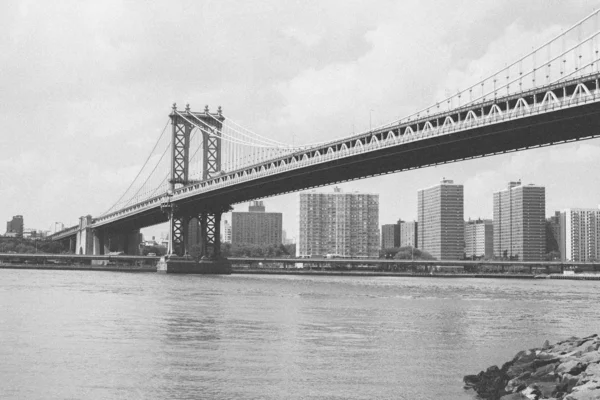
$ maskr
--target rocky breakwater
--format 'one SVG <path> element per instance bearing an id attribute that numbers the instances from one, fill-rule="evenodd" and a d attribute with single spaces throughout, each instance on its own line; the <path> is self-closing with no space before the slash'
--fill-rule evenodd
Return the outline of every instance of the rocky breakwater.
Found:
<path id="1" fill-rule="evenodd" d="M 475 390 L 480 398 L 494 400 L 525 400 L 529 399 L 582 400 L 600 399 L 600 339 L 597 334 L 582 338 L 573 337 L 550 346 L 547 340 L 542 347 L 520 352 L 510 361 L 506 362 L 502 367 L 492 366 L 476 375 L 468 375 L 464 377 L 465 388 Z"/>

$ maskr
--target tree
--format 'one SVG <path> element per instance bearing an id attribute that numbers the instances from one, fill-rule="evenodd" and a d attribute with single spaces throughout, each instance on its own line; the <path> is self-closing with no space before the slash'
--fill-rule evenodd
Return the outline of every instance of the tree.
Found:
<path id="1" fill-rule="evenodd" d="M 417 249 L 410 246 L 401 247 L 398 252 L 394 255 L 393 259 L 414 260 L 434 260 L 435 258 L 430 254 L 428 252 Z"/>
<path id="2" fill-rule="evenodd" d="M 550 251 L 544 255 L 544 260 L 547 261 L 554 261 L 559 260 L 561 259 L 561 255 L 559 251 Z"/>

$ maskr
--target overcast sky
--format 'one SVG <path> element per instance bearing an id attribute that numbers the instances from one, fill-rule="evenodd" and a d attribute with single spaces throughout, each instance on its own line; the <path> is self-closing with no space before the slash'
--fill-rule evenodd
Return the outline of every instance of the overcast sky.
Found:
<path id="1" fill-rule="evenodd" d="M 0 220 L 9 220 L 12 215 L 24 214 L 26 228 L 48 229 L 55 220 L 72 226 L 80 215 L 99 215 L 118 198 L 132 180 L 164 126 L 172 103 L 190 103 L 193 110 L 222 105 L 225 114 L 245 127 L 280 141 L 302 143 L 334 138 L 369 128 L 369 116 L 377 126 L 427 106 L 490 73 L 559 33 L 594 10 L 597 2 L 540 0 L 466 1 L 242 1 L 4 1 L 0 21 Z M 597 179 L 600 162 L 600 141 L 595 140 L 395 174 L 343 184 L 344 191 L 358 190 L 380 194 L 380 223 L 392 223 L 398 219 L 416 219 L 416 190 L 433 185 L 443 177 L 465 185 L 465 218 L 492 217 L 492 194 L 514 179 L 546 186 L 546 214 L 569 207 L 597 207 L 600 202 L 600 186 Z M 268 211 L 284 212 L 284 227 L 290 236 L 297 236 L 298 193 L 264 200 Z M 246 203 L 235 208 L 245 211 Z"/>

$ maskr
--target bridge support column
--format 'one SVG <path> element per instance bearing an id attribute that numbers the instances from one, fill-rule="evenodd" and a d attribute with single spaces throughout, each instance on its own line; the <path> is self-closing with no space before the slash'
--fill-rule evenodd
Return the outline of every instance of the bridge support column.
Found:
<path id="1" fill-rule="evenodd" d="M 104 231 L 100 229 L 95 229 L 92 231 L 93 239 L 93 255 L 103 255 L 105 247 L 104 244 L 105 239 L 104 238 Z"/>
<path id="2" fill-rule="evenodd" d="M 170 116 L 172 127 L 172 145 L 170 189 L 167 193 L 167 197 L 161 205 L 162 211 L 168 215 L 170 230 L 169 243 L 167 255 L 160 260 L 157 267 L 157 272 L 168 273 L 210 273 L 214 274 L 231 273 L 231 264 L 220 256 L 220 247 L 219 228 L 221 213 L 231 208 L 225 207 L 206 206 L 199 212 L 190 208 L 180 209 L 171 200 L 177 188 L 189 184 L 189 156 L 190 136 L 196 120 L 204 126 L 202 133 L 203 147 L 203 180 L 213 177 L 221 172 L 221 130 L 224 119 L 220 106 L 216 114 L 211 114 L 207 105 L 203 113 L 191 113 L 188 103 L 183 113 L 178 111 L 174 103 Z M 196 242 L 200 244 L 199 261 L 191 256 L 190 251 Z M 199 225 L 196 218 L 200 221 Z"/>
<path id="3" fill-rule="evenodd" d="M 102 254 L 115 253 L 123 253 L 127 255 L 139 255 L 140 252 L 141 236 L 139 229 L 133 229 L 135 230 L 117 231 L 106 231 L 99 235 L 98 247 L 102 249 Z"/>
<path id="4" fill-rule="evenodd" d="M 91 255 L 93 254 L 93 238 L 91 224 L 92 226 L 92 218 L 90 214 L 86 216 L 80 217 L 79 226 L 76 236 L 76 247 L 75 252 L 76 254 Z"/>
<path id="5" fill-rule="evenodd" d="M 204 210 L 196 217 L 180 217 L 180 219 L 186 221 L 186 224 L 183 232 L 187 233 L 189 237 L 182 239 L 182 243 L 187 244 L 188 252 L 178 254 L 174 252 L 164 257 L 162 257 L 157 266 L 157 272 L 162 273 L 182 273 L 205 274 L 231 274 L 231 263 L 221 255 L 220 243 L 220 226 L 221 216 L 224 211 L 230 210 L 230 206 L 211 211 Z M 191 257 L 189 251 L 194 241 L 198 241 L 200 246 L 199 251 L 198 258 Z M 194 231 L 198 233 L 196 240 L 194 237 Z"/>

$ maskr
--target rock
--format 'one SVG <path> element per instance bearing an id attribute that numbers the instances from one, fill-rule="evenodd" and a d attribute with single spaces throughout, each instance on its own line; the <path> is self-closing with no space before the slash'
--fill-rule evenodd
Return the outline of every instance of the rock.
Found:
<path id="1" fill-rule="evenodd" d="M 553 395 L 554 395 L 557 389 L 558 383 L 556 382 L 540 382 L 536 385 L 541 393 L 542 398 L 549 398 Z"/>
<path id="2" fill-rule="evenodd" d="M 556 367 L 555 373 L 559 374 L 563 374 L 567 373 L 571 375 L 577 375 L 586 369 L 586 365 L 576 360 L 571 360 L 562 363 Z"/>
<path id="3" fill-rule="evenodd" d="M 478 375 L 466 375 L 463 379 L 465 385 L 463 386 L 466 388 L 472 388 L 476 386 L 480 380 Z"/>
<path id="4" fill-rule="evenodd" d="M 507 373 L 508 377 L 516 377 L 522 375 L 523 373 L 530 372 L 530 373 L 534 372 L 537 366 L 534 364 L 536 360 L 528 360 L 526 357 L 527 362 L 522 362 L 521 360 L 517 360 L 513 365 L 508 368 Z"/>
<path id="5" fill-rule="evenodd" d="M 550 380 L 554 380 L 556 376 L 554 372 L 555 369 L 558 364 L 559 363 L 551 363 L 542 366 L 536 369 L 534 373 L 532 374 L 532 378 L 546 380 L 549 376 Z"/>
<path id="6" fill-rule="evenodd" d="M 498 400 L 550 399 L 557 400 L 600 400 L 600 341 L 597 334 L 582 338 L 573 337 L 552 345 L 546 340 L 541 348 L 526 350 L 517 353 L 513 359 L 503 364 L 501 368 L 494 366 L 482 371 L 477 375 L 468 375 L 464 377 L 465 387 L 474 389 L 481 399 Z"/>
<path id="7" fill-rule="evenodd" d="M 559 384 L 558 384 L 556 389 L 558 392 L 569 393 L 570 393 L 573 389 L 579 382 L 579 378 L 571 375 L 569 374 L 564 374 L 561 379 Z"/>
<path id="8" fill-rule="evenodd" d="M 599 363 L 600 361 L 600 352 L 596 351 L 592 351 L 583 355 L 580 359 L 581 362 L 590 364 Z"/>
<path id="9" fill-rule="evenodd" d="M 469 375 L 464 377 L 463 379 L 466 388 L 471 388 L 477 392 L 480 397 L 487 399 L 497 399 L 506 393 L 504 389 L 509 379 L 505 372 L 496 366 L 492 366 L 485 371 L 480 372 L 477 376 Z"/>
<path id="10" fill-rule="evenodd" d="M 593 390 L 589 390 L 576 392 L 569 394 L 562 399 L 565 400 L 600 400 L 600 389 L 597 389 Z"/>
<path id="11" fill-rule="evenodd" d="M 600 364 L 596 364 L 598 363 L 594 364 L 589 364 L 586 369 L 584 373 L 585 376 L 595 376 L 600 377 Z"/>
<path id="12" fill-rule="evenodd" d="M 505 395 L 500 398 L 500 400 L 528 400 L 528 398 L 520 393 L 515 393 L 511 394 Z"/>
<path id="13" fill-rule="evenodd" d="M 534 384 L 528 387 L 522 391 L 520 393 L 528 399 L 531 400 L 536 400 L 541 396 L 541 392 L 538 387 L 538 386 Z"/>

